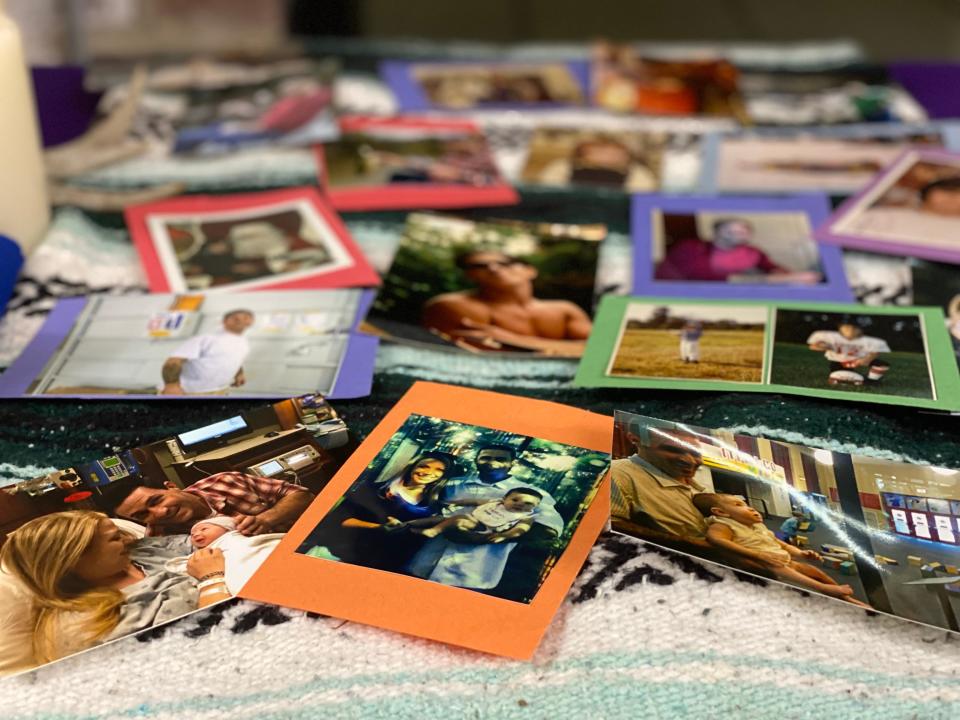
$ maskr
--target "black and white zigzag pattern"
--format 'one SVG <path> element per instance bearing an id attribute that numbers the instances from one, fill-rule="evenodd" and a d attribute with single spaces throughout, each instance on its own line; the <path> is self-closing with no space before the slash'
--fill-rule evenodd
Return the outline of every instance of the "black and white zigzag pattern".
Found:
<path id="1" fill-rule="evenodd" d="M 635 586 L 647 583 L 664 586 L 672 585 L 682 576 L 703 584 L 713 584 L 733 579 L 761 586 L 769 585 L 767 581 L 747 574 L 725 569 L 613 533 L 603 533 L 593 548 L 568 596 L 568 601 L 577 605 L 595 601 L 602 594 L 628 591 Z M 233 599 L 168 624 L 145 631 L 137 636 L 141 642 L 147 642 L 175 631 L 188 638 L 199 638 L 209 634 L 212 629 L 228 623 L 230 632 L 237 634 L 246 633 L 260 626 L 272 626 L 286 623 L 297 617 L 321 618 L 325 616 L 242 600 Z"/>

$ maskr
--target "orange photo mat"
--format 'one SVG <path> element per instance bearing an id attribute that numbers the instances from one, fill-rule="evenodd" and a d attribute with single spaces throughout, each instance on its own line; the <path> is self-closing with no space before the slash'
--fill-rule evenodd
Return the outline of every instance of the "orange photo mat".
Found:
<path id="1" fill-rule="evenodd" d="M 520 603 L 413 577 L 299 554 L 295 551 L 411 414 L 419 414 L 521 434 L 610 454 L 613 418 L 546 401 L 435 383 L 417 382 L 393 407 L 327 485 L 239 594 L 243 598 L 311 611 L 515 659 L 530 659 L 609 516 L 609 474 L 600 482 L 597 493 L 566 548 L 530 603 Z"/>

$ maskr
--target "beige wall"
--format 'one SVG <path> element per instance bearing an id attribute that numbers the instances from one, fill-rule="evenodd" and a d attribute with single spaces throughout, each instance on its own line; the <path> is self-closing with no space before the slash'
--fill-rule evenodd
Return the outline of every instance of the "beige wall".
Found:
<path id="1" fill-rule="evenodd" d="M 797 3 L 784 0 L 597 0 L 588 3 L 581 0 L 355 0 L 346 4 L 356 13 L 360 34 L 369 37 L 420 37 L 438 39 L 468 39 L 497 42 L 587 40 L 597 37 L 639 41 L 696 40 L 771 42 L 845 38 L 857 39 L 873 59 L 960 59 L 960 1 L 947 0 L 806 0 Z M 95 54 L 238 49 L 256 50 L 285 43 L 287 0 L 5 0 L 10 12 L 30 39 L 28 50 L 32 62 L 58 62 L 68 57 L 70 39 L 64 25 L 71 2 L 89 19 L 85 42 Z M 322 26 L 324 11 L 340 0 L 311 0 Z"/>

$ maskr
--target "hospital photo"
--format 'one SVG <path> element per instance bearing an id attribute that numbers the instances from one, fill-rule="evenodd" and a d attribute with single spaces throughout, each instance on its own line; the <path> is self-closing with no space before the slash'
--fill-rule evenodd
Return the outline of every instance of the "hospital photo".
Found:
<path id="1" fill-rule="evenodd" d="M 725 304 L 720 305 L 676 303 L 672 305 L 634 301 L 628 305 L 623 317 L 621 332 L 605 374 L 619 377 L 706 380 L 758 383 L 762 381 L 767 318 L 767 307 Z"/>
<path id="2" fill-rule="evenodd" d="M 4 609 L 0 647 L 0 674 L 16 673 L 155 626 L 235 596 L 357 444 L 343 421 L 322 396 L 314 393 L 250 409 L 199 427 L 188 427 L 163 439 L 0 488 L 0 596 Z"/>
<path id="3" fill-rule="evenodd" d="M 269 283 L 339 270 L 353 265 L 353 261 L 334 231 L 308 199 L 283 201 L 242 210 L 196 210 L 189 213 L 150 213 L 145 217 L 149 236 L 171 289 L 175 291 L 196 291 L 228 289 L 251 289 Z"/>
<path id="4" fill-rule="evenodd" d="M 513 433 L 413 413 L 407 418 L 351 486 L 300 545 L 298 552 L 321 560 L 347 563 L 479 592 L 515 602 L 529 603 L 565 550 L 608 467 L 610 457 L 603 453 Z"/>
<path id="5" fill-rule="evenodd" d="M 795 310 L 778 308 L 776 312 L 773 351 L 770 363 L 770 382 L 775 384 L 824 389 L 835 389 L 851 392 L 926 398 L 934 397 L 923 319 L 918 315 L 892 315 L 866 310 L 862 313 L 840 313 L 815 310 Z"/>
<path id="6" fill-rule="evenodd" d="M 364 326 L 395 339 L 475 353 L 509 352 L 545 356 L 579 357 L 589 337 L 600 242 L 607 235 L 605 225 L 575 225 L 498 220 L 475 221 L 457 217 L 414 213 L 408 216 L 399 247 Z"/>
<path id="7" fill-rule="evenodd" d="M 326 290 L 318 291 L 263 291 L 247 294 L 92 296 L 77 314 L 52 332 L 62 332 L 63 341 L 26 391 L 31 395 L 248 396 L 289 396 L 317 390 L 328 395 L 338 379 L 361 297 L 359 290 Z"/>
<path id="8" fill-rule="evenodd" d="M 438 108 L 457 110 L 503 105 L 535 106 L 539 104 L 584 104 L 584 95 L 579 83 L 566 63 L 540 64 L 493 64 L 475 65 L 449 63 L 445 64 L 414 64 L 409 71 L 432 105 Z"/>
<path id="9" fill-rule="evenodd" d="M 652 250 L 655 280 L 725 283 L 760 283 L 800 285 L 813 285 L 824 281 L 818 247 L 813 237 L 808 215 L 803 212 L 744 212 L 719 210 L 682 213 L 656 211 L 652 213 Z"/>

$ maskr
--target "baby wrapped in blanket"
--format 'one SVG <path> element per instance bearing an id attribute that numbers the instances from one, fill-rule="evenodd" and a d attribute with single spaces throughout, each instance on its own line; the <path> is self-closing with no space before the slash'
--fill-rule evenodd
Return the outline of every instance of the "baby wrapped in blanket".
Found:
<path id="1" fill-rule="evenodd" d="M 246 537 L 237 530 L 235 521 L 228 516 L 218 515 L 197 522 L 191 528 L 189 538 L 194 549 L 208 548 L 218 548 L 223 552 L 225 563 L 225 582 L 230 594 L 236 594 L 250 578 L 282 539 L 284 533 L 272 533 Z M 166 564 L 168 571 L 186 573 L 186 565 L 189 555 L 170 559 Z"/>

